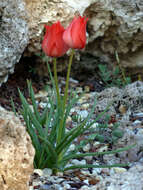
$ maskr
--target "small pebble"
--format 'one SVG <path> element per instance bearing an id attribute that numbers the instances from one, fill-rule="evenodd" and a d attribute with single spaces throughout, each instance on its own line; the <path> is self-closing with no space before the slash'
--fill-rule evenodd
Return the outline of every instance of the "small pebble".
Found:
<path id="1" fill-rule="evenodd" d="M 134 126 L 139 125 L 142 123 L 140 120 L 136 120 L 132 123 Z"/>
<path id="2" fill-rule="evenodd" d="M 95 123 L 90 127 L 96 129 L 97 129 L 97 128 L 99 124 L 100 123 Z"/>
<path id="3" fill-rule="evenodd" d="M 114 173 L 123 173 L 127 171 L 125 168 L 116 167 L 112 169 L 116 172 Z"/>
<path id="4" fill-rule="evenodd" d="M 46 177 L 53 175 L 52 174 L 52 170 L 50 168 L 47 168 L 43 169 L 43 176 Z"/>
<path id="5" fill-rule="evenodd" d="M 49 190 L 51 185 L 43 184 L 45 185 L 40 186 L 40 189 L 38 190 Z"/>
<path id="6" fill-rule="evenodd" d="M 38 99 L 45 97 L 49 96 L 48 95 L 48 92 L 44 90 L 39 91 L 36 95 L 35 93 L 35 98 Z"/>
<path id="7" fill-rule="evenodd" d="M 80 110 L 82 111 L 78 111 L 78 113 L 84 120 L 88 115 L 88 111 L 86 110 Z"/>
<path id="8" fill-rule="evenodd" d="M 89 152 L 89 151 L 91 147 L 89 143 L 83 147 L 83 151 L 88 152 Z"/>
<path id="9" fill-rule="evenodd" d="M 88 179 L 87 179 L 83 181 L 85 184 L 89 185 L 89 183 Z"/>
<path id="10" fill-rule="evenodd" d="M 94 148 L 98 148 L 101 144 L 100 142 L 96 141 L 93 143 Z"/>
<path id="11" fill-rule="evenodd" d="M 71 144 L 69 148 L 69 151 L 74 151 L 75 149 L 75 144 Z"/>
<path id="12" fill-rule="evenodd" d="M 40 176 L 44 175 L 43 174 L 43 170 L 39 169 L 34 169 L 34 172 L 32 173 L 38 174 Z"/>
<path id="13" fill-rule="evenodd" d="M 77 87 L 76 90 L 77 93 L 82 93 L 83 91 L 82 87 Z"/>
<path id="14" fill-rule="evenodd" d="M 108 146 L 106 145 L 98 149 L 98 152 L 103 152 L 108 151 Z"/>
<path id="15" fill-rule="evenodd" d="M 85 185 L 81 187 L 80 190 L 87 190 L 91 189 L 87 186 Z"/>
<path id="16" fill-rule="evenodd" d="M 72 119 L 69 115 L 66 120 L 66 123 L 72 122 Z"/>
<path id="17" fill-rule="evenodd" d="M 89 104 L 87 103 L 81 105 L 81 109 L 88 109 L 89 108 Z"/>
<path id="18" fill-rule="evenodd" d="M 68 184 L 64 184 L 64 190 L 70 189 L 72 187 Z"/>
<path id="19" fill-rule="evenodd" d="M 89 86 L 85 86 L 84 89 L 85 92 L 89 92 L 90 91 L 90 87 Z"/>

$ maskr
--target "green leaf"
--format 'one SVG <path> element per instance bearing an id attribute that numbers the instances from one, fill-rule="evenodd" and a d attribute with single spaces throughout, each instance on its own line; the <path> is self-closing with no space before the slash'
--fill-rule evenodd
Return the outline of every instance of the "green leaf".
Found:
<path id="1" fill-rule="evenodd" d="M 74 164 L 74 166 L 66 167 L 63 169 L 65 171 L 74 169 L 89 168 L 106 168 L 121 167 L 126 167 L 130 165 L 128 164 L 120 164 L 106 165 L 92 165 L 89 164 L 85 165 L 79 165 L 75 166 Z"/>
<path id="2" fill-rule="evenodd" d="M 122 148 L 111 151 L 99 152 L 84 153 L 74 154 L 70 156 L 69 155 L 64 157 L 63 160 L 63 161 L 67 161 L 68 159 L 68 161 L 72 159 L 82 158 L 88 156 L 95 156 L 109 154 L 113 154 L 121 152 L 126 151 L 134 147 L 136 145 L 135 144 Z"/>

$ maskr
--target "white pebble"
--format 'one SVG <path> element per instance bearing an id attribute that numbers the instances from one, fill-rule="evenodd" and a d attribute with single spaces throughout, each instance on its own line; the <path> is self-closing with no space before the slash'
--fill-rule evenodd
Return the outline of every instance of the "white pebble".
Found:
<path id="1" fill-rule="evenodd" d="M 91 127 L 95 129 L 97 129 L 97 128 L 99 124 L 100 123 L 94 123 Z"/>
<path id="2" fill-rule="evenodd" d="M 83 119 L 87 117 L 88 115 L 88 111 L 86 110 L 80 110 L 82 111 L 78 111 L 78 113 Z"/>
<path id="3" fill-rule="evenodd" d="M 94 147 L 98 147 L 101 143 L 97 141 L 98 142 L 94 142 L 93 145 Z"/>
<path id="4" fill-rule="evenodd" d="M 88 152 L 90 149 L 90 144 L 89 143 L 83 147 L 83 151 Z"/>
<path id="5" fill-rule="evenodd" d="M 88 179 L 87 179 L 82 182 L 87 183 L 85 184 L 89 185 L 89 183 Z"/>
<path id="6" fill-rule="evenodd" d="M 72 122 L 72 119 L 69 115 L 66 120 L 66 123 Z"/>
<path id="7" fill-rule="evenodd" d="M 123 173 L 127 171 L 125 168 L 116 167 L 112 169 L 116 172 L 114 173 Z"/>
<path id="8" fill-rule="evenodd" d="M 87 103 L 84 104 L 80 107 L 83 109 L 88 109 L 89 108 L 89 104 Z"/>
<path id="9" fill-rule="evenodd" d="M 71 144 L 69 148 L 69 151 L 74 151 L 75 149 L 75 144 Z"/>
<path id="10" fill-rule="evenodd" d="M 89 190 L 89 187 L 85 185 L 81 187 L 80 190 Z"/>
<path id="11" fill-rule="evenodd" d="M 52 175 L 52 170 L 50 168 L 47 168 L 43 169 L 43 174 L 46 178 L 47 177 Z"/>
<path id="12" fill-rule="evenodd" d="M 72 187 L 68 184 L 64 184 L 64 190 L 70 189 Z"/>
<path id="13" fill-rule="evenodd" d="M 43 171 L 40 169 L 34 169 L 34 172 L 32 173 L 35 173 L 39 175 L 40 176 L 44 175 L 43 174 Z"/>

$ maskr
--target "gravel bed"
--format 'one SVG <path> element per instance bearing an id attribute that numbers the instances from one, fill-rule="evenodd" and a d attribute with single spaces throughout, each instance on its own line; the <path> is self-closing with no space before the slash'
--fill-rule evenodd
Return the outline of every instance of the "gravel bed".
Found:
<path id="1" fill-rule="evenodd" d="M 94 164 L 98 165 L 103 164 L 130 163 L 128 167 L 124 168 L 123 167 L 107 168 L 79 169 L 67 171 L 63 173 L 61 172 L 57 174 L 57 176 L 52 175 L 52 171 L 46 168 L 42 170 L 38 169 L 35 169 L 31 177 L 29 184 L 29 190 L 100 190 L 136 190 L 134 189 L 143 190 L 143 104 L 140 103 L 143 102 L 143 82 L 136 82 L 129 85 L 122 89 L 117 88 L 115 87 L 106 89 L 100 92 L 91 92 L 88 86 L 82 88 L 78 86 L 78 81 L 71 79 L 70 82 L 70 86 L 76 90 L 80 94 L 84 91 L 85 93 L 71 111 L 67 121 L 67 130 L 69 130 L 76 125 L 79 119 L 84 119 L 88 114 L 93 104 L 94 99 L 96 98 L 97 102 L 94 114 L 92 119 L 96 118 L 98 114 L 102 112 L 111 101 L 112 103 L 107 113 L 92 126 L 92 130 L 77 139 L 70 147 L 70 151 L 73 151 L 76 147 L 83 139 L 87 139 L 89 135 L 96 134 L 97 130 L 99 130 L 99 125 L 106 123 L 107 129 L 102 131 L 102 135 L 105 137 L 103 142 L 99 141 L 95 138 L 84 145 L 80 152 L 101 152 L 124 147 L 136 143 L 135 147 L 127 151 L 112 155 L 107 155 L 90 157 L 86 157 L 83 159 L 74 159 L 69 162 L 69 166 L 72 164 Z M 35 95 L 40 109 L 44 108 L 48 99 L 48 91 L 42 90 Z M 119 123 L 119 129 L 123 132 L 123 136 L 116 141 L 112 143 L 112 130 L 115 123 Z M 60 87 L 62 92 L 62 86 L 65 82 L 61 78 Z M 75 122 L 75 115 L 79 116 Z M 108 114 L 108 123 L 106 117 Z"/>

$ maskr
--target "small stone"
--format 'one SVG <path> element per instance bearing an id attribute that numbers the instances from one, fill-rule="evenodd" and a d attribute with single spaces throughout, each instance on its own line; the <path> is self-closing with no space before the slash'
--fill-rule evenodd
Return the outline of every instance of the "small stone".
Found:
<path id="1" fill-rule="evenodd" d="M 78 102 L 80 104 L 84 103 L 85 101 L 85 99 L 83 97 L 79 99 Z"/>
<path id="2" fill-rule="evenodd" d="M 35 98 L 38 99 L 45 97 L 49 96 L 48 95 L 48 92 L 44 90 L 39 91 L 36 95 L 35 93 Z"/>
<path id="3" fill-rule="evenodd" d="M 121 114 L 125 114 L 127 110 L 126 106 L 122 105 L 119 106 L 119 111 Z"/>
<path id="4" fill-rule="evenodd" d="M 97 128 L 99 124 L 100 123 L 95 123 L 90 127 L 96 129 L 97 129 Z"/>
<path id="5" fill-rule="evenodd" d="M 87 183 L 85 184 L 89 185 L 89 183 L 88 179 L 87 179 L 82 182 Z"/>
<path id="6" fill-rule="evenodd" d="M 72 187 L 68 184 L 64 184 L 64 185 L 63 189 L 66 190 L 71 188 Z"/>
<path id="7" fill-rule="evenodd" d="M 81 109 L 88 109 L 89 108 L 89 104 L 87 103 L 83 104 L 82 103 Z"/>
<path id="8" fill-rule="evenodd" d="M 81 173 L 86 176 L 92 175 L 89 173 L 89 170 L 81 170 Z"/>
<path id="9" fill-rule="evenodd" d="M 33 186 L 31 186 L 30 185 L 29 190 L 33 190 Z"/>
<path id="10" fill-rule="evenodd" d="M 132 123 L 134 126 L 139 125 L 143 122 L 139 120 L 136 120 Z"/>
<path id="11" fill-rule="evenodd" d="M 108 146 L 106 145 L 98 149 L 98 152 L 104 152 L 108 150 Z"/>
<path id="12" fill-rule="evenodd" d="M 87 156 L 84 158 L 88 161 L 91 161 L 93 158 L 93 156 Z"/>
<path id="13" fill-rule="evenodd" d="M 92 171 L 93 175 L 95 175 L 99 174 L 102 170 L 101 168 L 93 168 Z"/>
<path id="14" fill-rule="evenodd" d="M 80 190 L 87 190 L 91 189 L 87 186 L 85 185 L 81 187 Z"/>
<path id="15" fill-rule="evenodd" d="M 44 102 L 40 102 L 39 105 L 40 108 L 45 108 L 47 106 L 47 103 Z M 48 105 L 50 105 L 48 104 Z M 49 107 L 49 106 L 48 107 Z"/>
<path id="16" fill-rule="evenodd" d="M 43 174 L 43 170 L 39 169 L 34 169 L 34 172 L 32 173 L 37 174 L 40 176 L 44 175 Z"/>
<path id="17" fill-rule="evenodd" d="M 75 165 L 79 165 L 80 163 L 80 161 L 76 159 L 72 159 L 74 160 L 71 160 L 71 163 Z"/>
<path id="18" fill-rule="evenodd" d="M 127 171 L 127 169 L 118 167 L 116 167 L 112 169 L 116 172 L 114 173 L 123 173 Z"/>
<path id="19" fill-rule="evenodd" d="M 80 110 L 82 111 L 78 111 L 78 113 L 84 120 L 88 115 L 88 111 L 86 110 Z"/>
<path id="20" fill-rule="evenodd" d="M 84 97 L 86 100 L 92 97 L 92 95 L 90 93 L 86 93 L 84 96 Z"/>
<path id="21" fill-rule="evenodd" d="M 50 189 L 53 190 L 63 190 L 63 186 L 62 188 L 59 184 L 53 184 Z"/>
<path id="22" fill-rule="evenodd" d="M 53 175 L 52 174 L 52 170 L 50 168 L 47 168 L 43 169 L 43 176 L 46 177 Z"/>
<path id="23" fill-rule="evenodd" d="M 69 115 L 66 120 L 66 123 L 72 122 L 72 119 Z"/>
<path id="24" fill-rule="evenodd" d="M 95 147 L 98 148 L 101 144 L 101 143 L 97 141 L 93 143 L 94 149 Z"/>
<path id="25" fill-rule="evenodd" d="M 88 152 L 89 152 L 89 151 L 91 147 L 89 143 L 83 147 L 83 151 Z"/>
<path id="26" fill-rule="evenodd" d="M 62 177 L 63 177 L 63 172 L 57 172 L 57 176 Z"/>
<path id="27" fill-rule="evenodd" d="M 39 187 L 41 188 L 38 190 L 49 190 L 51 185 L 45 184 Z"/>
<path id="28" fill-rule="evenodd" d="M 80 163 L 82 165 L 86 165 L 86 160 L 81 160 Z"/>
<path id="29" fill-rule="evenodd" d="M 69 148 L 69 151 L 74 151 L 75 149 L 75 144 L 71 144 Z"/>
<path id="30" fill-rule="evenodd" d="M 79 81 L 72 78 L 71 79 L 70 77 L 69 82 L 77 84 L 79 83 Z"/>
<path id="31" fill-rule="evenodd" d="M 76 90 L 77 93 L 82 93 L 83 91 L 82 87 L 77 87 Z"/>
<path id="32" fill-rule="evenodd" d="M 90 91 L 90 87 L 89 86 L 85 86 L 84 89 L 85 92 L 89 92 Z"/>

